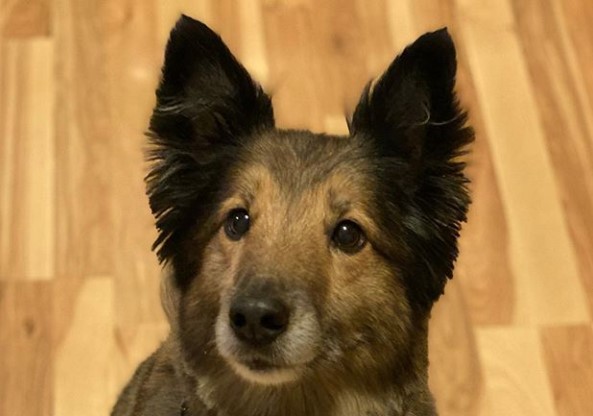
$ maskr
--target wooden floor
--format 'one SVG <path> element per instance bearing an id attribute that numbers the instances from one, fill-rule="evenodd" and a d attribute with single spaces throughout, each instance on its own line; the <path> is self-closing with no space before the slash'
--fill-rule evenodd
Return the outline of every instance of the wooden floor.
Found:
<path id="1" fill-rule="evenodd" d="M 135 366 L 167 332 L 158 298 L 159 268 L 149 247 L 155 235 L 144 192 L 142 146 L 167 33 L 181 11 L 203 20 L 220 32 L 243 62 L 273 94 L 279 126 L 344 132 L 343 111 L 353 108 L 362 86 L 385 68 L 398 50 L 424 32 L 447 25 L 457 42 L 460 65 L 458 88 L 478 133 L 470 163 L 474 203 L 462 240 L 462 254 L 455 277 L 434 313 L 431 337 L 431 381 L 442 415 L 519 416 L 593 416 L 593 16 L 593 0 L 210 0 L 0 0 L 0 416 L 105 416 L 123 383 Z"/>

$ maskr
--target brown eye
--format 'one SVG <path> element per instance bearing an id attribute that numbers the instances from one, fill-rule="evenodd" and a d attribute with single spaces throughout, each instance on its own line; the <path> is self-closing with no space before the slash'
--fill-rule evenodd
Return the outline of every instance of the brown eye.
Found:
<path id="1" fill-rule="evenodd" d="M 366 241 L 366 238 L 360 226 L 354 222 L 349 220 L 345 220 L 338 223 L 333 232 L 332 240 L 336 247 L 341 250 L 348 253 L 355 253 L 362 249 Z"/>
<path id="2" fill-rule="evenodd" d="M 236 241 L 240 239 L 250 228 L 250 217 L 248 212 L 244 209 L 234 209 L 227 215 L 226 221 L 224 225 L 224 229 L 226 234 L 231 240 Z"/>

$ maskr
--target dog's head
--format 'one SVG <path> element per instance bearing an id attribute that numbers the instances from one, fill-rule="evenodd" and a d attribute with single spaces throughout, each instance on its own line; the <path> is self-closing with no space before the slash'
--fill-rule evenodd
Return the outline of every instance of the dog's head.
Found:
<path id="1" fill-rule="evenodd" d="M 380 78 L 365 89 L 349 124 L 350 135 L 345 137 L 275 129 L 271 101 L 215 33 L 197 21 L 182 16 L 170 35 L 155 109 L 150 123 L 152 168 L 147 178 L 149 201 L 157 220 L 159 235 L 155 245 L 161 260 L 170 263 L 179 297 L 175 306 L 182 348 L 191 366 L 215 373 L 228 367 L 248 381 L 263 384 L 281 383 L 308 376 L 345 377 L 404 368 L 414 342 L 422 342 L 427 315 L 451 274 L 457 254 L 457 239 L 469 202 L 462 162 L 457 159 L 473 137 L 453 92 L 456 67 L 455 49 L 446 29 L 425 35 L 403 51 Z"/>

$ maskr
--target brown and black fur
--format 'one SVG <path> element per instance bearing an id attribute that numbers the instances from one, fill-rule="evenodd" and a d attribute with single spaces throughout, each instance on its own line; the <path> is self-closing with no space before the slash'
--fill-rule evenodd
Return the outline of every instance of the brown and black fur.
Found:
<path id="1" fill-rule="evenodd" d="M 343 137 L 275 128 L 271 100 L 230 53 L 220 38 L 203 24 L 184 16 L 172 31 L 150 127 L 152 168 L 147 178 L 148 194 L 159 232 L 155 247 L 168 272 L 163 285 L 163 302 L 172 328 L 169 338 L 139 368 L 115 406 L 112 416 L 203 416 L 272 416 L 437 415 L 427 384 L 427 334 L 430 309 L 452 275 L 461 223 L 465 220 L 469 199 L 460 156 L 474 137 L 454 94 L 456 63 L 454 46 L 446 30 L 426 34 L 404 50 L 377 81 L 367 86 L 349 123 L 350 135 Z M 268 346 L 245 346 L 228 327 L 229 311 L 238 297 L 245 295 L 278 297 L 291 313 L 287 329 Z M 352 220 L 362 231 L 360 245 L 348 251 L 335 242 L 336 224 Z M 249 214 L 249 230 L 236 241 L 224 233 L 230 212 L 240 208 Z M 265 360 L 261 383 L 255 366 L 241 371 L 241 360 Z M 287 382 L 281 369 L 267 380 L 268 368 L 287 368 Z"/>

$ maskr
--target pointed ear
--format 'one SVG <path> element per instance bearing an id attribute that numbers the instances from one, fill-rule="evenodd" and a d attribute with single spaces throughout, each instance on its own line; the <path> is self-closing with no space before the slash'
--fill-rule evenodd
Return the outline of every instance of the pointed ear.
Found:
<path id="1" fill-rule="evenodd" d="M 208 143 L 228 143 L 241 136 L 246 135 L 257 129 L 274 127 L 274 120 L 271 100 L 236 59 L 218 35 L 201 22 L 183 15 L 178 21 L 171 33 L 166 49 L 161 81 L 156 93 L 157 103 L 150 124 L 150 130 L 159 137 L 174 140 L 202 140 Z"/>
<path id="2" fill-rule="evenodd" d="M 205 201 L 211 201 L 224 170 L 231 162 L 236 148 L 244 138 L 256 132 L 275 127 L 271 100 L 231 53 L 219 36 L 202 23 L 183 15 L 172 30 L 166 49 L 161 81 L 156 92 L 157 101 L 150 121 L 149 134 L 151 145 L 147 158 L 153 163 L 146 179 L 150 206 L 155 216 L 159 235 L 152 248 L 157 248 L 160 261 L 168 260 L 178 249 L 178 244 L 184 239 L 192 221 L 200 221 L 199 215 L 204 209 Z"/>
<path id="3" fill-rule="evenodd" d="M 399 216 L 386 212 L 387 223 L 397 217 L 398 223 L 385 224 L 385 229 L 399 229 L 393 240 L 405 244 L 407 254 L 402 269 L 406 277 L 408 292 L 415 303 L 429 308 L 443 291 L 447 278 L 452 277 L 454 264 L 458 253 L 457 244 L 461 223 L 465 221 L 470 198 L 467 187 L 468 180 L 464 174 L 465 164 L 458 158 L 473 139 L 473 130 L 466 125 L 466 113 L 460 108 L 454 92 L 456 61 L 454 43 L 445 28 L 422 36 L 399 55 L 380 78 L 364 91 L 350 123 L 351 134 L 371 142 L 375 150 L 375 163 L 381 172 L 382 198 L 390 198 L 391 206 L 399 207 Z"/>
<path id="4" fill-rule="evenodd" d="M 412 165 L 438 160 L 444 161 L 454 157 L 469 140 L 467 132 L 463 130 L 466 119 L 465 113 L 460 110 L 454 92 L 456 68 L 456 54 L 453 41 L 445 28 L 435 32 L 425 34 L 404 50 L 393 62 L 382 76 L 372 85 L 368 85 L 363 93 L 350 124 L 351 134 L 367 134 L 375 140 L 385 154 L 398 157 Z"/>

